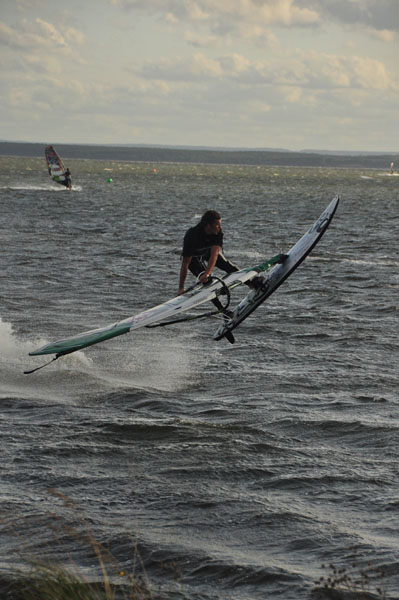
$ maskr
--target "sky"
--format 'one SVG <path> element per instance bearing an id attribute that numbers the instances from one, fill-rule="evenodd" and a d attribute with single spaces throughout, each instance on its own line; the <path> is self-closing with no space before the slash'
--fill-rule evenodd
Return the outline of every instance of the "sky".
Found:
<path id="1" fill-rule="evenodd" d="M 67 0 L 63 3 L 46 0 L 0 0 L 0 140 L 76 144 L 146 144 L 235 148 L 282 148 L 295 151 L 309 149 L 346 151 L 399 152 L 399 0 Z"/>

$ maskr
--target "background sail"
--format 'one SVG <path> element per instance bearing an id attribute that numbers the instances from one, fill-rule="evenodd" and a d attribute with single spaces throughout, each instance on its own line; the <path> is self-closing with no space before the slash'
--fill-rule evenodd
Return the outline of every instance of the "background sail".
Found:
<path id="1" fill-rule="evenodd" d="M 59 184 L 67 186 L 68 185 L 66 176 L 65 175 L 65 168 L 60 157 L 51 145 L 45 148 L 45 155 L 49 173 L 52 179 Z"/>

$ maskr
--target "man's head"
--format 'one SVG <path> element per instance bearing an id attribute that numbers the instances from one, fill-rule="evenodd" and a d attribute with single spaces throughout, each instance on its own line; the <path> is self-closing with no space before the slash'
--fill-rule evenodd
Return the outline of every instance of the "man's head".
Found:
<path id="1" fill-rule="evenodd" d="M 221 228 L 221 216 L 219 212 L 215 210 L 207 210 L 203 215 L 201 219 L 201 223 L 206 233 L 216 235 L 220 232 Z"/>

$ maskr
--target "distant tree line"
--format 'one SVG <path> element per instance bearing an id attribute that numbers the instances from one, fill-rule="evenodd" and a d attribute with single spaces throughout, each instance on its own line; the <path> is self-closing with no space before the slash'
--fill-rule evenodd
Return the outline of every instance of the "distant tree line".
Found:
<path id="1" fill-rule="evenodd" d="M 326 154 L 315 152 L 299 152 L 264 150 L 228 150 L 222 149 L 188 148 L 137 146 L 116 146 L 108 145 L 104 146 L 88 145 L 54 144 L 63 159 L 85 159 L 159 163 L 163 162 L 216 164 L 265 166 L 334 167 L 389 169 L 392 160 L 397 166 L 399 157 L 386 154 L 369 154 L 363 153 L 355 154 Z M 0 142 L 0 155 L 8 156 L 43 157 L 46 143 Z"/>

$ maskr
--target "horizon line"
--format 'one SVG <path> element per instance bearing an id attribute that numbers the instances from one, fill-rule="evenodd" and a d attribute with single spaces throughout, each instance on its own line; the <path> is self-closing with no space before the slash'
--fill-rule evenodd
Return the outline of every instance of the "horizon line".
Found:
<path id="1" fill-rule="evenodd" d="M 188 150 L 197 150 L 221 152 L 273 152 L 307 154 L 325 154 L 358 156 L 363 155 L 399 155 L 399 151 L 346 150 L 311 149 L 291 150 L 286 148 L 256 147 L 238 147 L 193 145 L 148 143 L 123 143 L 75 142 L 67 142 L 57 141 L 50 145 L 76 146 L 109 147 L 118 148 L 158 148 Z M 0 143 L 49 145 L 48 142 L 38 141 L 33 142 L 24 140 L 9 140 L 1 139 Z"/>

